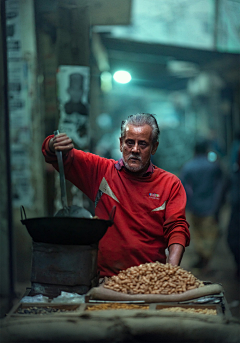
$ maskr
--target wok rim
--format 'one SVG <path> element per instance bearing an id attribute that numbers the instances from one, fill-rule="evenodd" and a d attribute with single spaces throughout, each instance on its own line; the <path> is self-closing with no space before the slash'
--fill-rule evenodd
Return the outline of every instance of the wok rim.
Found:
<path id="1" fill-rule="evenodd" d="M 26 222 L 35 221 L 43 221 L 47 220 L 54 221 L 60 220 L 67 221 L 71 220 L 72 221 L 76 221 L 89 222 L 94 223 L 91 221 L 95 220 L 102 224 L 107 224 L 108 227 L 113 225 L 114 224 L 112 220 L 108 219 L 109 220 L 99 219 L 87 218 L 69 217 L 35 217 L 37 218 L 32 218 L 20 219 L 21 223 L 25 225 Z"/>
<path id="2" fill-rule="evenodd" d="M 85 245 L 98 244 L 103 237 L 106 233 L 109 227 L 113 225 L 112 220 L 95 219 L 99 222 L 94 222 L 92 218 L 60 217 L 42 217 L 40 218 L 34 218 L 22 219 L 21 222 L 25 227 L 33 241 L 33 242 L 63 245 Z M 72 224 L 72 230 L 66 232 L 65 228 L 66 224 Z M 53 236 L 57 233 L 59 233 L 58 237 Z"/>

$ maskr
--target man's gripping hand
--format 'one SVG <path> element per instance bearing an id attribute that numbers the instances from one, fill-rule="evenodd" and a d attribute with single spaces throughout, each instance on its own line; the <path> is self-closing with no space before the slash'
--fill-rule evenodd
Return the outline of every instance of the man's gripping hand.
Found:
<path id="1" fill-rule="evenodd" d="M 72 139 L 68 137 L 65 133 L 61 133 L 57 135 L 50 139 L 49 144 L 49 148 L 51 152 L 55 153 L 55 151 L 62 151 L 63 154 L 65 154 L 71 150 L 72 150 L 74 146 L 72 142 Z"/>

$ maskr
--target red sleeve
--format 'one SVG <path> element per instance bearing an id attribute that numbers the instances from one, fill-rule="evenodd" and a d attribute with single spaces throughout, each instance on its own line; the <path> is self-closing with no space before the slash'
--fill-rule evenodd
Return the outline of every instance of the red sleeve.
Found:
<path id="1" fill-rule="evenodd" d="M 46 138 L 45 139 L 42 145 L 42 152 L 45 158 L 45 160 L 46 162 L 51 164 L 55 162 L 57 162 L 57 158 L 55 154 L 56 153 L 52 153 L 49 148 L 49 143 L 50 139 L 54 137 L 54 135 L 51 135 Z"/>
<path id="2" fill-rule="evenodd" d="M 65 178 L 71 182 L 82 191 L 93 201 L 95 200 L 96 196 L 100 183 L 106 172 L 107 168 L 116 161 L 111 160 L 89 153 L 84 152 L 76 149 L 73 149 L 63 156 Z M 42 147 L 42 151 L 46 162 L 52 164 L 55 169 L 58 170 L 58 167 L 56 155 L 49 150 L 49 141 L 53 136 L 53 135 L 46 138 L 43 143 Z"/>
<path id="3" fill-rule="evenodd" d="M 186 220 L 185 214 L 186 200 L 186 194 L 183 186 L 180 181 L 174 183 L 171 191 L 170 196 L 167 202 L 166 207 L 165 217 L 166 219 L 164 223 L 164 235 L 169 247 L 172 244 L 177 243 L 183 245 L 184 247 L 189 245 L 190 239 L 189 225 Z"/>

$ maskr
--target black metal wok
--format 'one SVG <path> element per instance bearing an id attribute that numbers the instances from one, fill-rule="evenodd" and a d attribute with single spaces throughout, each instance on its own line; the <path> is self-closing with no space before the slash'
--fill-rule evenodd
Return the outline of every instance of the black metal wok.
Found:
<path id="1" fill-rule="evenodd" d="M 109 216 L 109 220 L 89 218 L 60 217 L 51 217 L 33 218 L 27 219 L 25 210 L 22 205 L 20 209 L 21 215 L 21 221 L 23 225 L 25 225 L 33 241 L 45 243 L 65 245 L 88 245 L 96 243 L 103 237 L 109 227 L 112 226 L 116 209 L 116 206 L 113 207 Z"/>

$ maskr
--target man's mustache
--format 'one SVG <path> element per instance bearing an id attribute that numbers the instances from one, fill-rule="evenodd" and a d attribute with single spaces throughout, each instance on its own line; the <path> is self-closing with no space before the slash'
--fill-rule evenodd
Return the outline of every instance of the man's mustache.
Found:
<path id="1" fill-rule="evenodd" d="M 132 157 L 133 158 L 136 159 L 140 161 L 142 161 L 142 160 L 141 156 L 137 155 L 135 155 L 131 154 L 128 158 L 129 161 Z"/>

